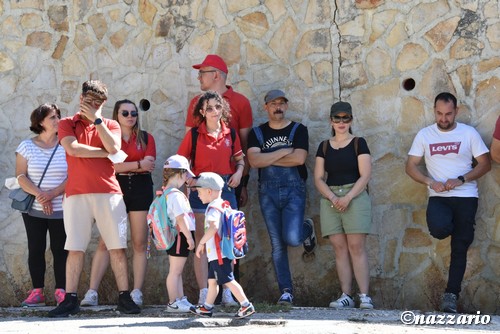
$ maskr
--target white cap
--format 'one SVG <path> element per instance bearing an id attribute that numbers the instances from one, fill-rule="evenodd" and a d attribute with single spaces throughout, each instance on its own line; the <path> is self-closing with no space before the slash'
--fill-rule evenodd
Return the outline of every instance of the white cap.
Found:
<path id="1" fill-rule="evenodd" d="M 202 172 L 196 180 L 196 184 L 192 187 L 195 188 L 206 188 L 214 190 L 222 190 L 224 186 L 225 183 L 221 176 L 215 173 L 211 172 Z"/>
<path id="2" fill-rule="evenodd" d="M 191 177 L 195 177 L 195 174 L 190 170 L 190 166 L 188 160 L 184 156 L 178 155 L 177 154 L 170 157 L 166 160 L 164 165 L 163 168 L 180 169 L 185 169 Z"/>

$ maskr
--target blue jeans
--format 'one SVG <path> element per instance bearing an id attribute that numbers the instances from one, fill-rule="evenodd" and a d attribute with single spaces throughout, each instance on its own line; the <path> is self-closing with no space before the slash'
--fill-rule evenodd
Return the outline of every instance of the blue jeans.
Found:
<path id="1" fill-rule="evenodd" d="M 282 293 L 285 288 L 293 294 L 293 288 L 288 257 L 288 246 L 299 246 L 311 233 L 309 226 L 304 224 L 304 216 L 306 197 L 306 188 L 305 183 L 298 174 L 297 169 L 293 167 L 289 168 L 271 166 L 261 170 L 259 185 L 259 200 L 261 211 L 265 221 L 270 239 L 272 248 L 272 257 L 279 288 Z"/>
<path id="2" fill-rule="evenodd" d="M 451 235 L 451 255 L 447 287 L 445 291 L 453 293 L 458 296 L 461 290 L 461 285 L 466 267 L 468 249 L 474 238 L 474 233 L 475 217 L 478 206 L 478 198 L 474 197 L 430 197 L 428 201 L 428 205 L 426 214 L 428 227 L 431 235 L 438 239 L 444 239 Z"/>

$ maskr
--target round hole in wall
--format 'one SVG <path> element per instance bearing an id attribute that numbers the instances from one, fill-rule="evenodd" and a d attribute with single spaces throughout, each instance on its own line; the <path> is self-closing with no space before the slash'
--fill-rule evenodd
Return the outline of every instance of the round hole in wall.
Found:
<path id="1" fill-rule="evenodd" d="M 416 84 L 414 79 L 412 78 L 408 78 L 403 81 L 403 87 L 406 91 L 410 91 L 414 89 Z"/>
<path id="2" fill-rule="evenodd" d="M 150 108 L 150 104 L 149 100 L 145 99 L 141 99 L 139 103 L 139 108 L 143 111 L 148 111 Z"/>

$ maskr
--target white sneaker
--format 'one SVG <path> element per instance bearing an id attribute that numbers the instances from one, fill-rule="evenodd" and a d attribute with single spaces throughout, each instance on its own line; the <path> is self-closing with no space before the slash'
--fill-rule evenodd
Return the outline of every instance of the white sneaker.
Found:
<path id="1" fill-rule="evenodd" d="M 360 304 L 360 309 L 372 309 L 374 308 L 373 303 L 371 299 L 368 295 L 364 294 L 359 294 Z"/>
<path id="2" fill-rule="evenodd" d="M 223 290 L 221 304 L 224 306 L 229 306 L 227 307 L 235 306 L 239 306 L 239 303 L 234 300 L 232 296 L 231 292 L 229 288 L 224 288 Z"/>
<path id="3" fill-rule="evenodd" d="M 189 302 L 186 296 L 184 296 L 178 301 L 181 303 L 187 306 L 188 307 L 188 311 L 192 306 L 195 306 Z"/>
<path id="4" fill-rule="evenodd" d="M 90 289 L 86 292 L 86 293 L 83 299 L 80 304 L 82 306 L 98 306 L 98 295 L 97 291 Z"/>
<path id="5" fill-rule="evenodd" d="M 205 302 L 207 297 L 208 292 L 208 288 L 201 288 L 199 294 L 199 298 L 198 305 L 204 305 Z"/>
<path id="6" fill-rule="evenodd" d="M 143 302 L 143 295 L 140 289 L 135 289 L 131 291 L 130 295 L 132 299 L 136 304 L 138 306 L 142 306 Z"/>
<path id="7" fill-rule="evenodd" d="M 170 313 L 189 313 L 190 311 L 190 307 L 185 303 L 178 299 L 175 300 L 175 301 L 167 305 L 167 312 Z"/>
<path id="8" fill-rule="evenodd" d="M 336 300 L 331 302 L 329 305 L 329 307 L 334 308 L 353 308 L 355 307 L 355 303 L 353 299 L 351 297 L 344 293 L 342 293 L 341 297 Z"/>

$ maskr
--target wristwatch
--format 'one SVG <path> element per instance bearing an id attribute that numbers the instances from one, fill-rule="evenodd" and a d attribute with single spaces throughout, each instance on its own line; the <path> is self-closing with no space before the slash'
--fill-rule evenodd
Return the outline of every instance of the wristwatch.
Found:
<path id="1" fill-rule="evenodd" d="M 464 176 L 461 175 L 456 178 L 461 181 L 462 181 L 462 185 L 463 184 L 465 183 L 465 179 Z"/>
<path id="2" fill-rule="evenodd" d="M 94 125 L 98 125 L 102 123 L 103 122 L 101 118 L 96 118 L 95 122 L 94 120 Z"/>

